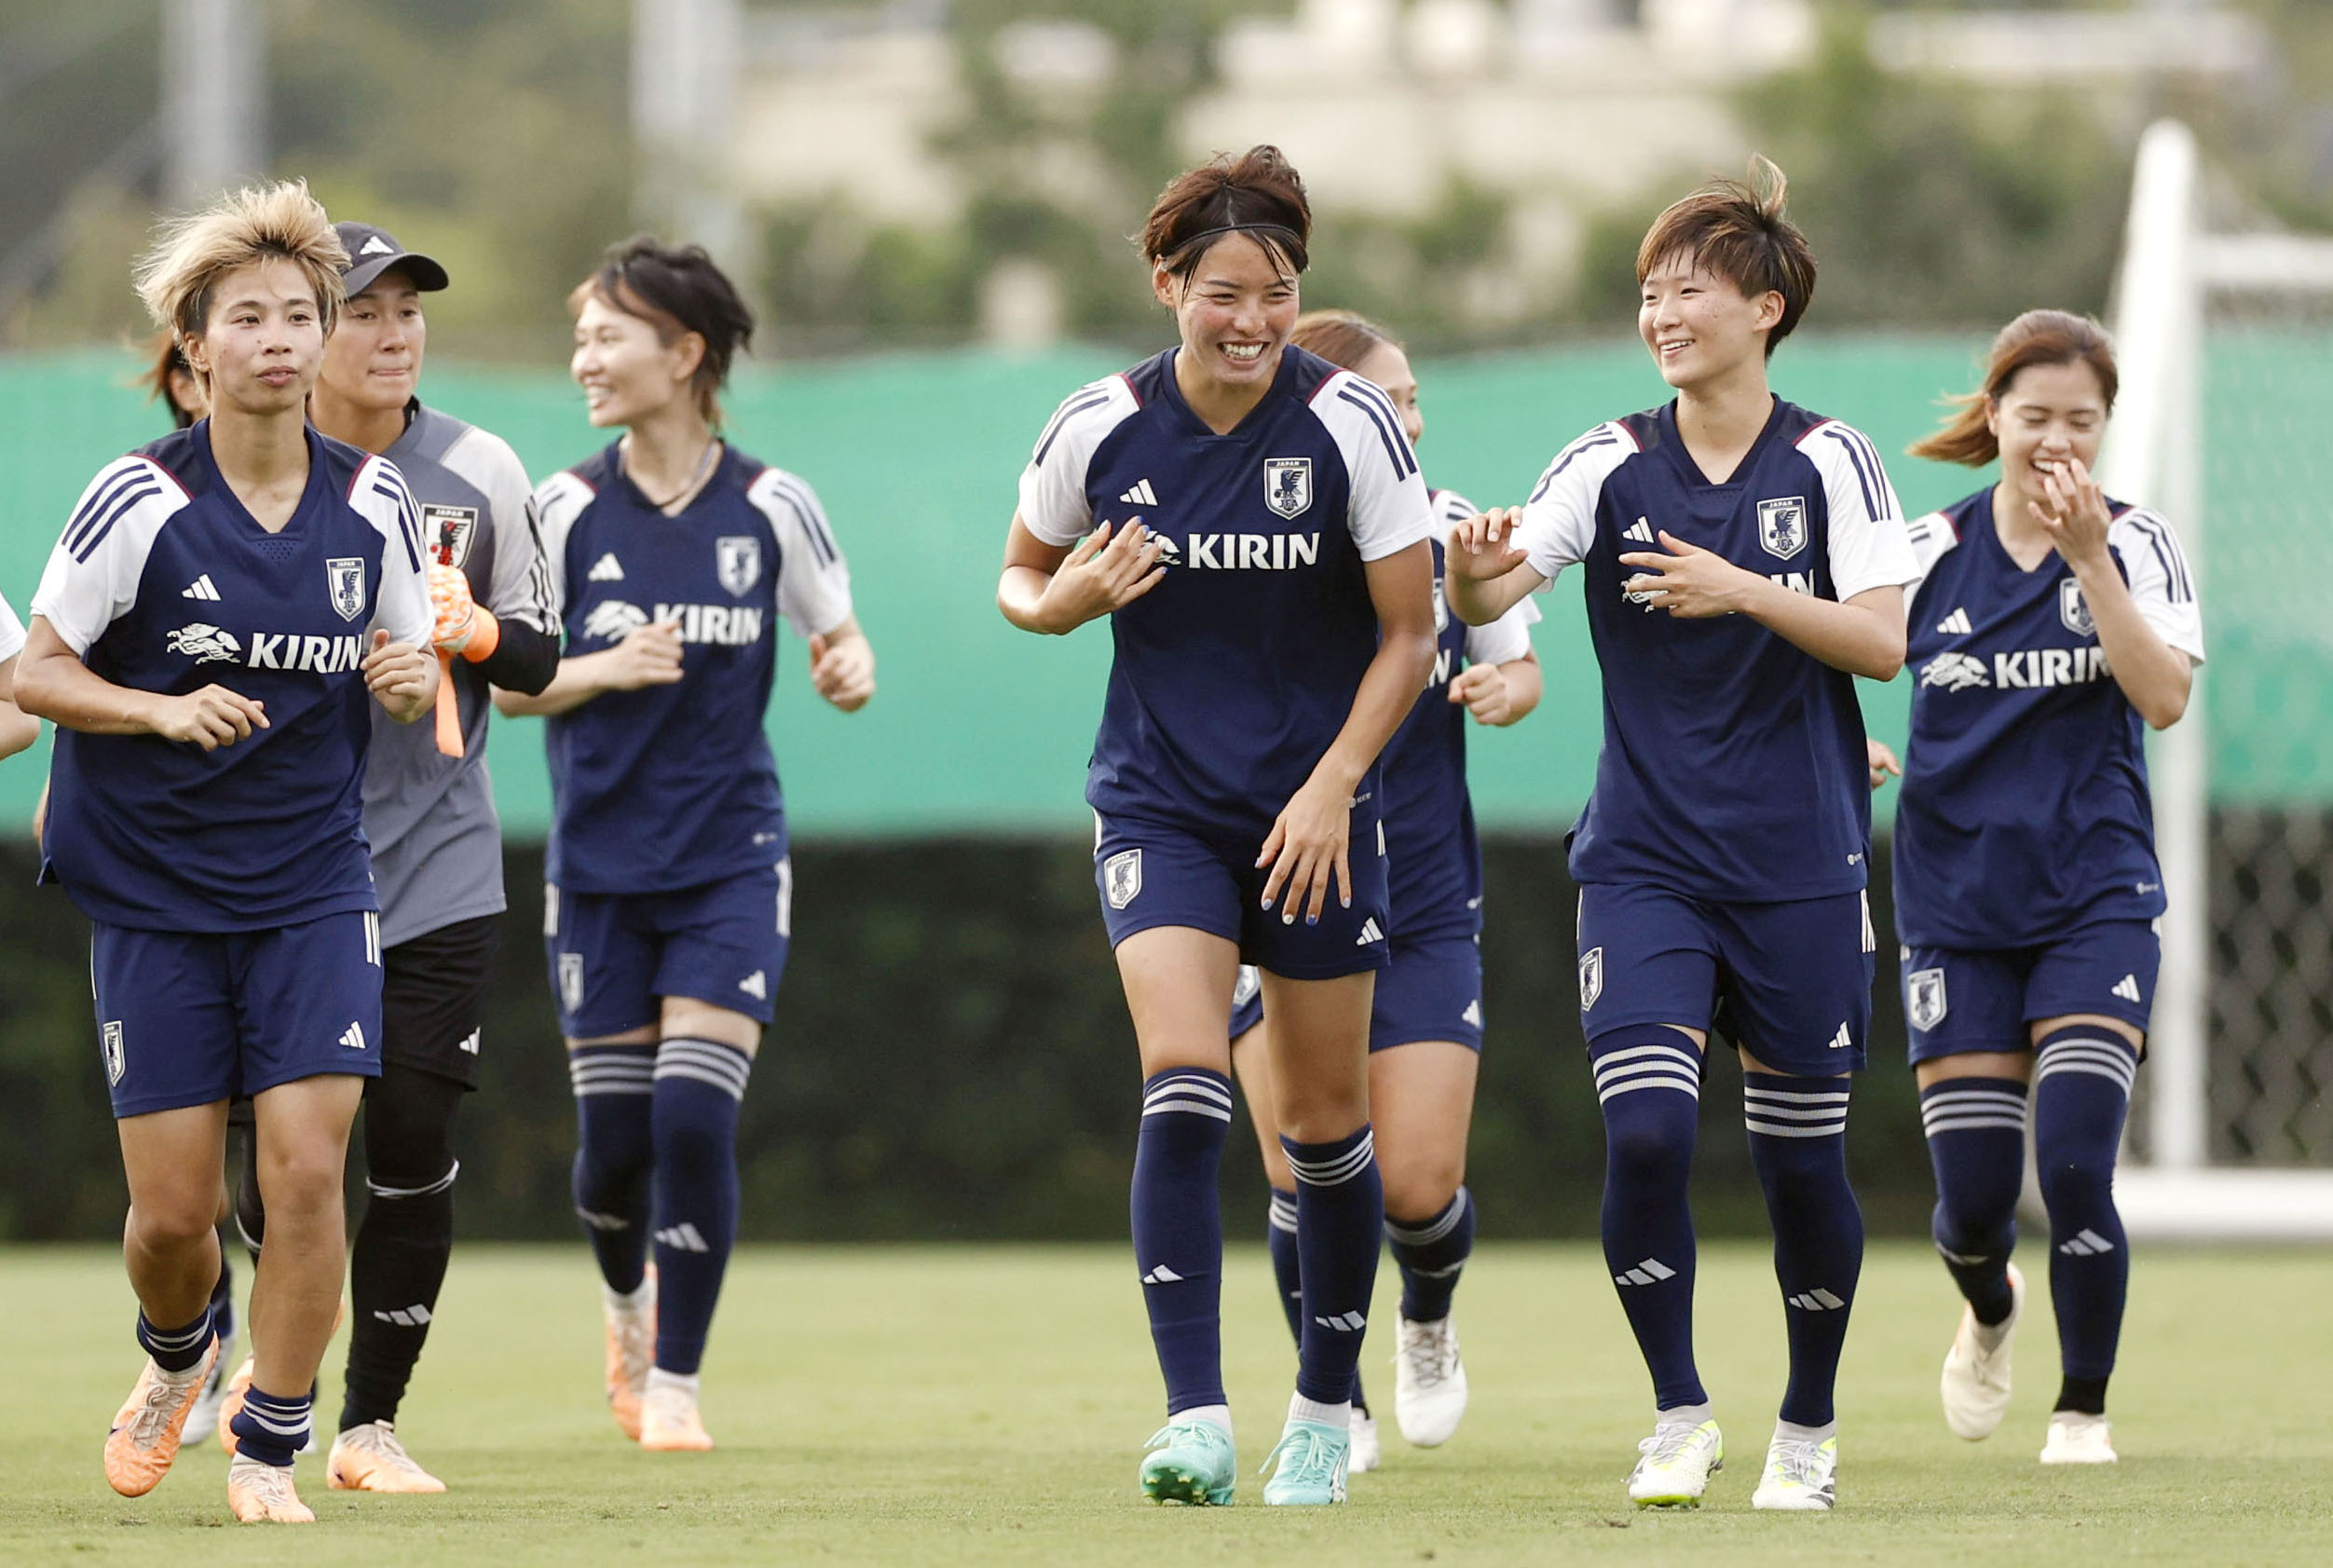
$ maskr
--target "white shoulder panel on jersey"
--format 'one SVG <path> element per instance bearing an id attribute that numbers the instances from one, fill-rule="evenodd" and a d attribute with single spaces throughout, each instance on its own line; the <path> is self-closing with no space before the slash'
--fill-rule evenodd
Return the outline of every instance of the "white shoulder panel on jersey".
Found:
<path id="1" fill-rule="evenodd" d="M 21 651 L 25 642 L 25 629 L 5 596 L 0 596 L 0 661 L 15 657 Z"/>
<path id="2" fill-rule="evenodd" d="M 1125 375 L 1114 375 L 1081 388 L 1060 404 L 1041 433 L 1018 484 L 1018 516 L 1030 534 L 1046 544 L 1064 548 L 1074 543 L 1091 528 L 1092 515 L 1085 491 L 1085 478 L 1095 450 L 1106 435 L 1141 406 Z"/>
<path id="3" fill-rule="evenodd" d="M 2193 578 L 2175 531 L 2158 512 L 2133 506 L 2110 519 L 2108 542 L 2123 562 L 2132 595 L 2144 620 L 2167 645 L 2186 654 L 2199 665 L 2204 659 L 2201 609 Z"/>
<path id="4" fill-rule="evenodd" d="M 1380 388 L 1347 370 L 1330 375 L 1312 395 L 1309 406 L 1336 442 L 1347 471 L 1349 498 L 1346 524 L 1363 562 L 1379 560 L 1429 538 L 1435 530 L 1435 514 L 1398 412 Z"/>
<path id="5" fill-rule="evenodd" d="M 427 580 L 417 507 L 402 475 L 389 459 L 374 455 L 360 466 L 351 483 L 349 503 L 384 539 L 381 582 L 370 628 L 388 630 L 393 641 L 427 648 L 431 645 L 436 620 Z"/>
<path id="6" fill-rule="evenodd" d="M 1617 469 L 1641 450 L 1634 435 L 1623 422 L 1612 421 L 1595 427 L 1567 445 L 1544 470 L 1526 501 L 1517 533 L 1510 541 L 1526 552 L 1528 566 L 1545 579 L 1541 591 L 1551 585 L 1563 568 L 1585 560 L 1594 542 L 1596 511 L 1603 484 Z"/>
<path id="7" fill-rule="evenodd" d="M 536 490 L 533 498 L 537 523 L 540 532 L 547 580 L 554 622 L 564 618 L 566 604 L 565 552 L 568 534 L 578 515 L 596 497 L 593 488 L 572 470 L 562 470 L 544 481 Z"/>
<path id="8" fill-rule="evenodd" d="M 1829 529 L 1829 565 L 1836 600 L 1843 603 L 1875 588 L 1911 584 L 1924 574 L 1910 547 L 1898 501 L 1874 446 L 1861 432 L 1836 419 L 1824 419 L 1800 437 L 1794 445 L 1815 465 L 1824 485 Z"/>
<path id="9" fill-rule="evenodd" d="M 1541 619 L 1541 613 L 1533 598 L 1527 594 L 1498 619 L 1483 626 L 1470 627 L 1466 635 L 1465 651 L 1468 661 L 1501 663 L 1521 658 L 1531 650 L 1528 627 Z M 1447 489 L 1434 498 L 1438 527 L 1444 532 L 1476 515 L 1478 511 L 1469 498 Z"/>
<path id="10" fill-rule="evenodd" d="M 130 455 L 107 465 L 86 488 L 49 558 L 29 611 L 47 620 L 76 655 L 84 656 L 113 621 L 132 608 L 154 540 L 167 522 L 188 504 L 190 498 L 173 475 L 143 456 Z"/>
<path id="11" fill-rule="evenodd" d="M 1906 539 L 1911 547 L 1917 576 L 1903 585 L 1907 607 L 1916 599 L 1928 576 L 1941 558 L 1958 545 L 1959 536 L 1949 516 L 1940 510 L 1907 520 L 1904 525 Z"/>
<path id="12" fill-rule="evenodd" d="M 491 515 L 485 520 L 495 538 L 495 567 L 486 607 L 498 620 L 515 619 L 541 633 L 556 634 L 557 620 L 530 481 L 516 453 L 499 437 L 473 426 L 467 426 L 440 460 L 443 467 L 466 481 L 487 498 Z"/>
<path id="13" fill-rule="evenodd" d="M 772 466 L 764 470 L 747 489 L 747 499 L 769 519 L 778 544 L 780 564 L 776 593 L 777 607 L 799 636 L 806 638 L 831 631 L 852 617 L 853 610 L 848 566 L 813 490 L 805 480 Z"/>

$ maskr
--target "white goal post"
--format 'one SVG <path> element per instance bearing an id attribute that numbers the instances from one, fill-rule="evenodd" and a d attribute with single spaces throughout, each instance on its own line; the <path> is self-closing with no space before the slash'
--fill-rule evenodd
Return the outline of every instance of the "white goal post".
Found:
<path id="1" fill-rule="evenodd" d="M 2305 1130 L 2275 1142 L 2246 1138 L 2230 1098 L 2304 1095 L 2333 1068 L 2333 1041 L 2314 1010 L 2245 993 L 2252 967 L 2225 956 L 2243 942 L 2261 940 L 2261 913 L 2268 915 L 2288 989 L 2297 968 L 2300 993 L 2321 995 L 2333 985 L 2333 928 L 2316 900 L 2239 912 L 2241 880 L 2216 875 L 2213 683 L 2209 666 L 2199 670 L 2187 716 L 2150 746 L 2158 839 L 2169 907 L 2162 925 L 2163 954 L 2146 1072 L 2116 1193 L 2127 1226 L 2135 1237 L 2258 1241 L 2333 1238 L 2333 1147 L 2313 1145 Z M 2165 120 L 2149 127 L 2139 145 L 2114 313 L 2122 386 L 2099 475 L 2108 493 L 2159 508 L 2179 531 L 2200 592 L 2236 518 L 2207 477 L 2214 438 L 2244 419 L 2206 406 L 2206 398 L 2252 395 L 2216 371 L 2214 322 L 2232 309 L 2238 321 L 2272 321 L 2280 311 L 2333 313 L 2333 239 L 2271 234 L 2208 234 L 2201 221 L 2200 155 L 2187 127 Z M 2247 1056 L 2232 1073 L 2214 1057 L 2245 1048 L 2229 1038 L 2234 1024 L 2272 1013 L 2278 1071 L 2263 1074 Z M 2306 841 L 2270 845 L 2304 880 L 2333 872 L 2333 856 Z M 2205 593 L 2207 648 L 2217 657 L 2231 628 L 2221 618 L 2248 596 Z M 2319 528 L 2333 536 L 2333 461 L 2314 492 L 2328 508 Z M 2247 570 L 2277 559 L 2274 549 L 2247 552 Z M 2333 335 L 2317 369 L 2333 387 Z M 2318 432 L 2320 462 L 2333 448 L 2332 428 Z M 2256 1118 L 2302 1127 L 2299 1116 Z"/>

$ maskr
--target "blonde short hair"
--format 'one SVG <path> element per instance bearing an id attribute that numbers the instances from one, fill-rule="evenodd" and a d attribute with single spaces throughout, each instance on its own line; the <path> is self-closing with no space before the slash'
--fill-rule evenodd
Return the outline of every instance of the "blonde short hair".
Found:
<path id="1" fill-rule="evenodd" d="M 202 330 L 218 280 L 239 267 L 276 256 L 299 266 L 314 287 L 324 332 L 329 336 L 345 298 L 340 271 L 349 261 L 323 207 L 312 197 L 303 180 L 237 189 L 205 210 L 164 224 L 135 272 L 134 286 L 155 321 L 181 342 Z"/>

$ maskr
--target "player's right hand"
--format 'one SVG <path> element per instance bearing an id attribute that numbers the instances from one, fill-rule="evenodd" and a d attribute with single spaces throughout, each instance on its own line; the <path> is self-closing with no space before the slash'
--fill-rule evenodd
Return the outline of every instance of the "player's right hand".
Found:
<path id="1" fill-rule="evenodd" d="M 261 702 L 214 684 L 187 694 L 159 699 L 153 721 L 153 732 L 168 740 L 196 743 L 208 752 L 249 737 L 256 729 L 269 727 Z"/>
<path id="2" fill-rule="evenodd" d="M 683 648 L 678 621 L 668 620 L 643 624 L 629 632 L 622 640 L 604 652 L 606 683 L 608 689 L 628 690 L 677 683 L 682 677 Z"/>
<path id="3" fill-rule="evenodd" d="M 1165 543 L 1136 518 L 1114 532 L 1112 524 L 1104 522 L 1072 548 L 1053 575 L 1038 607 L 1049 630 L 1062 634 L 1089 620 L 1113 612 L 1153 590 L 1167 571 L 1161 560 Z"/>
<path id="4" fill-rule="evenodd" d="M 1903 772 L 1902 764 L 1894 752 L 1884 743 L 1867 737 L 1867 764 L 1870 788 L 1875 792 L 1885 784 L 1890 776 L 1901 777 Z"/>
<path id="5" fill-rule="evenodd" d="M 1528 560 L 1527 552 L 1513 544 L 1522 518 L 1521 508 L 1494 508 L 1453 526 L 1445 545 L 1445 573 L 1481 582 L 1501 578 Z"/>

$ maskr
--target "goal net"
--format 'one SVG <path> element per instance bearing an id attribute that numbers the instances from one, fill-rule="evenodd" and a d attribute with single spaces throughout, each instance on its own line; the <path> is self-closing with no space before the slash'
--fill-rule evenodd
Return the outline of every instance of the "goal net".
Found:
<path id="1" fill-rule="evenodd" d="M 2333 574 L 2333 239 L 2216 231 L 2204 221 L 2195 140 L 2183 125 L 2153 125 L 2140 144 L 2114 317 L 2124 380 L 2100 476 L 2109 493 L 2159 507 L 2180 531 L 2204 598 L 2207 651 L 2186 717 L 2150 746 L 2159 839 L 2169 906 L 2150 1048 L 2117 1194 L 2134 1234 L 2204 1240 L 2333 1237 L 2333 611 L 2323 599 Z"/>

